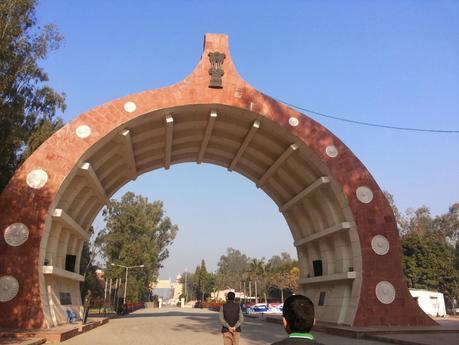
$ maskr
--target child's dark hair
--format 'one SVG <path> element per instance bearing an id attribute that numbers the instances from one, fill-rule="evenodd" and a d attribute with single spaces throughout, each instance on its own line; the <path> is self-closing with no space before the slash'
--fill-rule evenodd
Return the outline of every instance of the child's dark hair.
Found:
<path id="1" fill-rule="evenodd" d="M 309 332 L 312 327 L 314 323 L 314 306 L 310 299 L 302 295 L 292 295 L 285 300 L 283 307 L 283 317 L 287 320 L 289 332 L 299 332 L 304 333 Z"/>
<path id="2" fill-rule="evenodd" d="M 228 292 L 227 296 L 227 300 L 232 301 L 236 300 L 235 299 L 235 293 L 231 291 L 229 292 Z"/>

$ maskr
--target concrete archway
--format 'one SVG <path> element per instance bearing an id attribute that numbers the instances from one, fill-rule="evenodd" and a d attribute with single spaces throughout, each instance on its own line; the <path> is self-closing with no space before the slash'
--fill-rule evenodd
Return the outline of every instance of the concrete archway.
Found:
<path id="1" fill-rule="evenodd" d="M 4 327 L 24 328 L 51 327 L 65 321 L 65 309 L 60 302 L 60 293 L 70 294 L 73 308 L 80 308 L 78 264 L 88 227 L 111 195 L 127 182 L 146 172 L 184 162 L 212 163 L 242 174 L 263 189 L 279 207 L 289 226 L 297 249 L 301 272 L 301 290 L 317 304 L 316 313 L 319 321 L 358 326 L 383 325 L 430 325 L 435 323 L 420 310 L 409 294 L 402 271 L 399 238 L 392 210 L 380 189 L 366 168 L 340 140 L 319 124 L 254 89 L 239 77 L 229 55 L 227 35 L 206 34 L 202 59 L 190 76 L 175 85 L 128 96 L 102 105 L 79 116 L 47 140 L 18 170 L 0 197 L 0 224 L 3 235 L 0 243 L 0 325 Z M 73 272 L 65 270 L 66 255 L 76 255 L 76 266 Z M 322 264 L 322 276 L 313 266 Z"/>

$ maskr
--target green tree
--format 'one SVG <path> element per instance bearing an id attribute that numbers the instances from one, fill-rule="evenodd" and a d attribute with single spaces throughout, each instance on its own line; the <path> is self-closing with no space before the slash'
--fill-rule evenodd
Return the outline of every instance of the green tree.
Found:
<path id="1" fill-rule="evenodd" d="M 239 288 L 241 280 L 243 273 L 247 271 L 249 259 L 245 254 L 243 254 L 238 250 L 232 248 L 228 248 L 226 254 L 221 256 L 218 263 L 217 280 L 217 285 L 219 289 L 233 288 L 235 289 Z"/>
<path id="2" fill-rule="evenodd" d="M 454 248 L 447 244 L 443 238 L 434 233 L 430 233 L 424 236 L 421 236 L 414 232 L 404 236 L 401 240 L 403 255 L 403 269 L 408 282 L 409 287 L 414 288 L 432 290 L 442 292 L 445 296 L 446 302 L 450 305 L 453 298 L 457 293 L 459 279 L 458 270 L 454 267 L 455 259 Z"/>
<path id="3" fill-rule="evenodd" d="M 96 275 L 96 271 L 98 268 L 94 261 L 99 252 L 97 244 L 97 238 L 95 238 L 94 229 L 91 225 L 88 231 L 90 238 L 84 242 L 81 256 L 80 265 L 80 274 L 84 276 L 85 280 L 80 285 L 81 296 L 83 300 L 87 290 L 90 289 L 94 298 L 103 298 L 104 294 L 104 291 L 102 283 Z"/>
<path id="4" fill-rule="evenodd" d="M 187 302 L 195 296 L 196 296 L 196 293 L 194 288 L 195 274 L 193 273 L 187 272 L 183 272 L 180 279 L 179 283 L 184 285 L 183 286 L 183 291 L 181 295 L 178 297 L 183 298 L 185 298 L 186 303 Z"/>
<path id="5" fill-rule="evenodd" d="M 197 300 L 202 300 L 202 296 L 201 294 L 199 278 L 200 276 L 200 266 L 197 266 L 194 273 L 191 275 L 192 281 L 192 289 L 194 297 Z"/>
<path id="6" fill-rule="evenodd" d="M 455 247 L 455 262 L 454 266 L 457 271 L 459 271 L 459 241 L 457 241 Z"/>
<path id="7" fill-rule="evenodd" d="M 267 270 L 271 272 L 277 272 L 281 271 L 284 272 L 288 272 L 290 271 L 292 267 L 297 266 L 297 261 L 292 259 L 290 255 L 291 254 L 285 253 L 287 252 L 283 252 L 279 255 L 275 255 L 270 258 L 267 262 Z"/>
<path id="8" fill-rule="evenodd" d="M 447 213 L 433 218 L 428 207 L 424 206 L 417 209 L 409 209 L 403 214 L 398 213 L 398 223 L 403 253 L 403 268 L 409 287 L 435 290 L 444 293 L 447 305 L 451 305 L 452 298 L 458 295 L 459 274 L 458 269 L 455 265 L 456 257 L 455 249 L 457 245 L 457 240 L 459 228 L 459 204 L 456 203 L 450 207 Z"/>
<path id="9" fill-rule="evenodd" d="M 292 259 L 288 253 L 283 252 L 280 256 L 278 255 L 273 256 L 272 258 L 268 260 L 266 267 L 268 283 L 268 289 L 273 290 L 273 288 L 279 290 L 282 302 L 284 301 L 284 292 L 287 292 L 289 294 L 296 292 L 298 288 L 299 270 L 297 261 Z"/>
<path id="10" fill-rule="evenodd" d="M 58 118 L 54 120 L 52 119 L 42 119 L 38 120 L 34 129 L 28 137 L 22 157 L 22 161 L 24 161 L 45 141 L 55 132 L 64 126 L 62 119 Z"/>
<path id="11" fill-rule="evenodd" d="M 449 207 L 448 212 L 435 218 L 433 221 L 433 227 L 435 231 L 442 235 L 452 246 L 456 245 L 459 238 L 459 203 L 456 203 Z"/>
<path id="12" fill-rule="evenodd" d="M 258 297 L 262 294 L 266 303 L 267 300 L 267 294 L 269 287 L 270 283 L 270 279 L 269 272 L 267 269 L 267 264 L 264 258 L 259 259 L 253 258 L 249 261 L 248 274 L 250 280 L 254 282 L 254 288 L 256 303 L 258 303 Z"/>
<path id="13" fill-rule="evenodd" d="M 118 277 L 124 279 L 126 269 L 109 265 L 113 263 L 128 266 L 144 265 L 146 267 L 129 270 L 127 301 L 147 300 L 149 293 L 149 286 L 152 281 L 156 281 L 163 261 L 169 256 L 168 247 L 172 244 L 178 230 L 177 225 L 173 225 L 170 219 L 164 215 L 163 205 L 161 201 L 149 202 L 147 198 L 128 191 L 120 200 L 110 200 L 103 212 L 106 226 L 100 237 L 102 253 L 108 263 L 107 267 L 108 275 L 113 278 Z"/>
<path id="14" fill-rule="evenodd" d="M 396 207 L 395 199 L 393 195 L 387 191 L 383 191 L 384 194 L 392 209 L 393 210 L 398 229 L 401 234 L 402 230 L 404 219 L 397 206 Z"/>
<path id="15" fill-rule="evenodd" d="M 287 287 L 287 288 L 290 292 L 295 293 L 297 292 L 299 288 L 299 284 L 300 270 L 298 266 L 295 266 L 290 270 L 289 283 Z"/>
<path id="16" fill-rule="evenodd" d="M 58 48 L 62 41 L 62 37 L 53 25 L 47 25 L 42 28 L 37 27 L 35 14 L 36 0 L 2 0 L 0 4 L 0 134 L 1 141 L 0 152 L 0 191 L 4 189 L 9 180 L 23 160 L 56 130 L 62 126 L 62 121 L 56 118 L 56 111 L 65 111 L 65 95 L 56 92 L 46 84 L 48 76 L 38 64 L 41 60 L 45 59 L 50 51 Z"/>
<path id="17" fill-rule="evenodd" d="M 431 215 L 430 210 L 427 206 L 423 206 L 416 209 L 408 209 L 404 218 L 402 225 L 403 233 L 406 234 L 416 234 L 420 236 L 426 236 L 428 233 L 433 231 L 433 223 L 434 221 Z"/>
<path id="18" fill-rule="evenodd" d="M 208 296 L 209 298 L 210 292 L 214 289 L 215 280 L 212 274 L 207 271 L 206 266 L 204 259 L 202 259 L 200 266 L 197 266 L 195 273 L 193 277 L 193 283 L 194 287 L 195 295 L 198 300 L 204 301 Z"/>

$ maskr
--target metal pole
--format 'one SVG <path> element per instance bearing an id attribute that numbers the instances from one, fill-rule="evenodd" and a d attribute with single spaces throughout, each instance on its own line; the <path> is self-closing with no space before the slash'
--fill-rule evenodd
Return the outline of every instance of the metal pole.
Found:
<path id="1" fill-rule="evenodd" d="M 187 269 L 185 272 L 185 302 L 187 302 Z"/>
<path id="2" fill-rule="evenodd" d="M 113 290 L 112 295 L 113 293 L 111 304 L 114 309 L 115 307 L 116 294 L 117 280 L 119 278 L 117 278 L 113 280 Z"/>
<path id="3" fill-rule="evenodd" d="M 251 304 L 252 300 L 251 302 L 252 296 L 251 281 L 249 281 L 249 301 Z"/>
<path id="4" fill-rule="evenodd" d="M 104 300 L 103 305 L 104 313 L 104 317 L 106 313 L 106 307 L 107 293 L 108 283 L 108 279 L 104 279 Z"/>
<path id="5" fill-rule="evenodd" d="M 106 301 L 107 295 L 107 289 L 108 283 L 107 279 L 104 279 L 104 306 Z"/>
<path id="6" fill-rule="evenodd" d="M 118 309 L 119 297 L 118 299 L 119 291 L 119 286 L 121 282 L 119 278 L 117 278 L 116 281 L 115 288 L 114 299 L 115 299 L 114 303 L 115 307 L 115 311 L 119 310 Z"/>
<path id="7" fill-rule="evenodd" d="M 112 278 L 110 278 L 109 289 L 109 299 L 110 307 L 112 307 L 112 297 L 111 299 L 112 295 Z"/>
<path id="8" fill-rule="evenodd" d="M 126 297 L 127 287 L 128 271 L 128 269 L 130 268 L 126 267 L 125 285 L 124 293 L 123 304 L 126 304 Z"/>

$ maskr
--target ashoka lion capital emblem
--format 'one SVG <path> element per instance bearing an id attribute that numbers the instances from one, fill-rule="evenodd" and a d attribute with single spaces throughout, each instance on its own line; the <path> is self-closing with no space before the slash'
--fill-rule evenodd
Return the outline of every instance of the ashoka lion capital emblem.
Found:
<path id="1" fill-rule="evenodd" d="M 223 88 L 222 81 L 222 76 L 224 75 L 224 71 L 221 67 L 224 61 L 225 57 L 226 57 L 224 53 L 214 52 L 210 52 L 208 55 L 211 63 L 211 67 L 209 70 L 209 74 L 211 77 L 209 85 L 210 88 Z"/>

